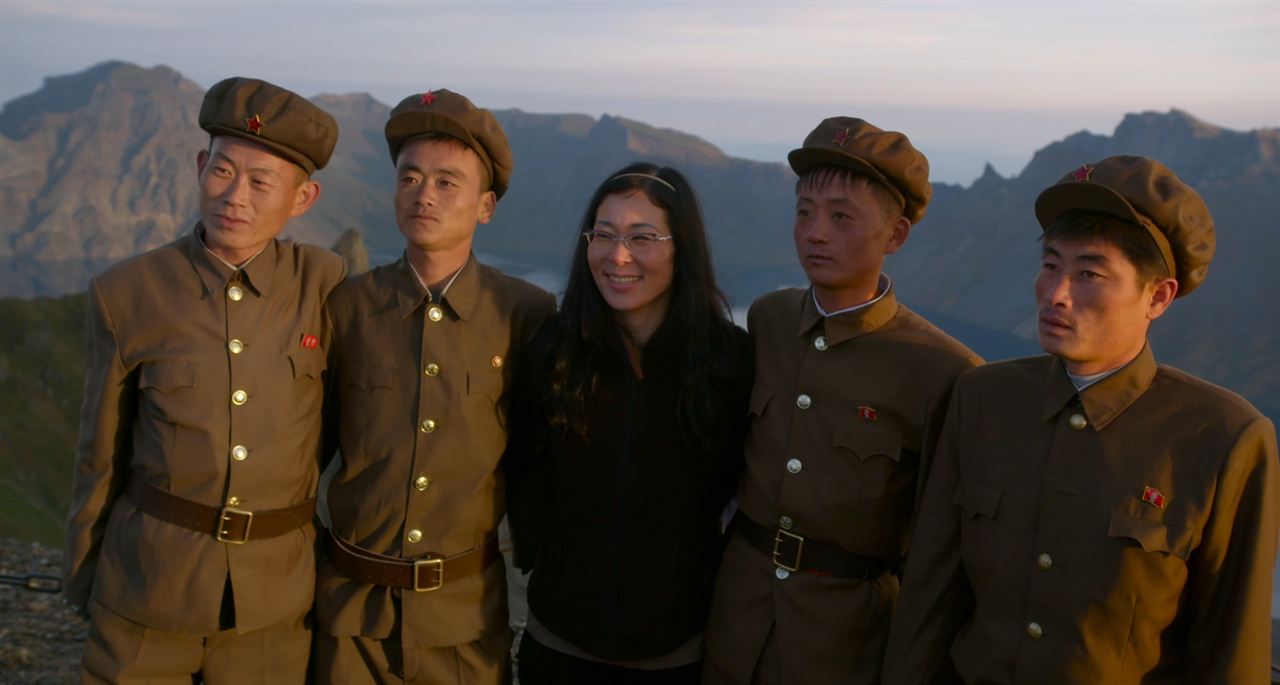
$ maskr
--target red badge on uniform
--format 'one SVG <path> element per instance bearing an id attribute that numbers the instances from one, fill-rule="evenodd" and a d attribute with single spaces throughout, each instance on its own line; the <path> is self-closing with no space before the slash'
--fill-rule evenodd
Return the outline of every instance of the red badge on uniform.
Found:
<path id="1" fill-rule="evenodd" d="M 1167 501 L 1166 497 L 1156 489 L 1150 486 L 1145 486 L 1142 496 L 1143 501 L 1160 509 L 1164 509 Z"/>
<path id="2" fill-rule="evenodd" d="M 432 106 L 434 102 L 438 97 L 434 95 L 433 91 L 429 90 L 421 95 L 420 104 L 427 106 Z"/>
<path id="3" fill-rule="evenodd" d="M 1089 181 L 1091 174 L 1095 168 L 1084 163 L 1081 167 L 1070 173 L 1076 182 L 1082 182 Z"/>
<path id="4" fill-rule="evenodd" d="M 252 118 L 246 119 L 246 131 L 251 132 L 257 135 L 261 136 L 264 123 L 256 113 Z"/>
<path id="5" fill-rule="evenodd" d="M 318 347 L 318 339 L 315 335 L 306 334 L 302 336 L 301 343 L 301 348 L 313 349 Z"/>
<path id="6" fill-rule="evenodd" d="M 877 413 L 875 409 L 864 405 L 862 406 L 858 406 L 858 415 L 861 419 L 868 420 L 877 420 Z"/>

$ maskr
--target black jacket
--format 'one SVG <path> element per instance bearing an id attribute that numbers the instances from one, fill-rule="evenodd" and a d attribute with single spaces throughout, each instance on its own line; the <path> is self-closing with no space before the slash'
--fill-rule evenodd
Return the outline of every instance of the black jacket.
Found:
<path id="1" fill-rule="evenodd" d="M 641 354 L 642 378 L 638 378 L 627 361 L 620 340 L 604 341 L 608 348 L 598 365 L 599 384 L 587 410 L 586 439 L 571 430 L 540 440 L 547 413 L 538 398 L 550 371 L 555 324 L 553 319 L 534 339 L 513 390 L 508 457 L 509 515 L 519 568 L 533 571 L 528 594 L 531 611 L 549 631 L 608 661 L 662 656 L 683 644 L 704 627 L 722 547 L 719 515 L 734 490 L 743 465 L 742 447 L 753 364 L 746 333 L 734 327 L 719 361 L 721 379 L 713 384 L 721 425 L 702 427 L 715 440 L 713 449 L 697 448 L 677 427 L 677 399 L 683 382 L 684 344 L 677 334 L 664 328 L 656 332 Z"/>

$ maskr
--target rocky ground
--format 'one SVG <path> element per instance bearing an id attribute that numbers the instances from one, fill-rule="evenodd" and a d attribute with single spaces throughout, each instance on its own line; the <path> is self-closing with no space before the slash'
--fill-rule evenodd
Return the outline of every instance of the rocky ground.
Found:
<path id="1" fill-rule="evenodd" d="M 51 685 L 74 682 L 88 626 L 62 600 L 59 594 L 36 593 L 18 587 L 0 586 L 0 683 L 20 685 Z M 0 574 L 24 576 L 31 573 L 60 576 L 62 552 L 34 543 L 0 537 Z"/>

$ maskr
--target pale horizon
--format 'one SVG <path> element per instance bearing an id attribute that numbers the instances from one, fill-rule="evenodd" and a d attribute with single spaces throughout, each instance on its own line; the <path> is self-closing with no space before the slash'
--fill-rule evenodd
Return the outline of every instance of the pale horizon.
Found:
<path id="1" fill-rule="evenodd" d="M 411 92 L 444 87 L 464 93 L 484 107 L 546 113 L 611 114 L 696 135 L 736 157 L 779 163 L 823 117 L 843 114 L 860 116 L 883 128 L 903 131 L 930 157 L 933 181 L 969 185 L 989 162 L 1004 177 L 1018 175 L 1036 150 L 1081 130 L 1109 136 L 1127 113 L 1181 109 L 1211 124 L 1238 131 L 1280 126 L 1280 2 L 970 2 L 857 3 L 665 2 L 638 4 L 576 2 L 372 3 L 19 1 L 0 4 L 0 104 L 37 90 L 46 77 L 78 72 L 109 59 L 172 68 L 204 87 L 231 74 L 262 77 L 306 95 L 365 92 L 390 106 Z"/>

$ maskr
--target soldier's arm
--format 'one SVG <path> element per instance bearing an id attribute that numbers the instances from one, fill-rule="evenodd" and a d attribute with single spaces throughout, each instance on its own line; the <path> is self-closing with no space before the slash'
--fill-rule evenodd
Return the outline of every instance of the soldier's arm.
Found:
<path id="1" fill-rule="evenodd" d="M 1270 610 L 1280 511 L 1280 476 L 1275 429 L 1267 419 L 1259 417 L 1252 421 L 1238 437 L 1220 472 L 1211 510 L 1200 542 L 1189 561 L 1187 610 L 1191 612 L 1188 634 L 1186 683 L 1268 683 L 1270 670 Z"/>
<path id="2" fill-rule="evenodd" d="M 973 598 L 961 561 L 959 510 L 953 503 L 959 480 L 960 384 L 952 394 L 944 423 L 934 452 L 907 557 L 901 593 L 893 615 L 883 671 L 883 684 L 897 685 L 951 682 L 954 678 L 949 652 L 956 634 L 972 612 Z"/>
<path id="3" fill-rule="evenodd" d="M 64 594 L 67 601 L 84 611 L 92 589 L 100 545 L 112 506 L 124 487 L 131 444 L 130 433 L 137 404 L 136 374 L 129 374 L 121 358 L 114 326 L 96 280 L 90 282 L 86 308 L 86 372 L 65 544 L 64 569 Z"/>

